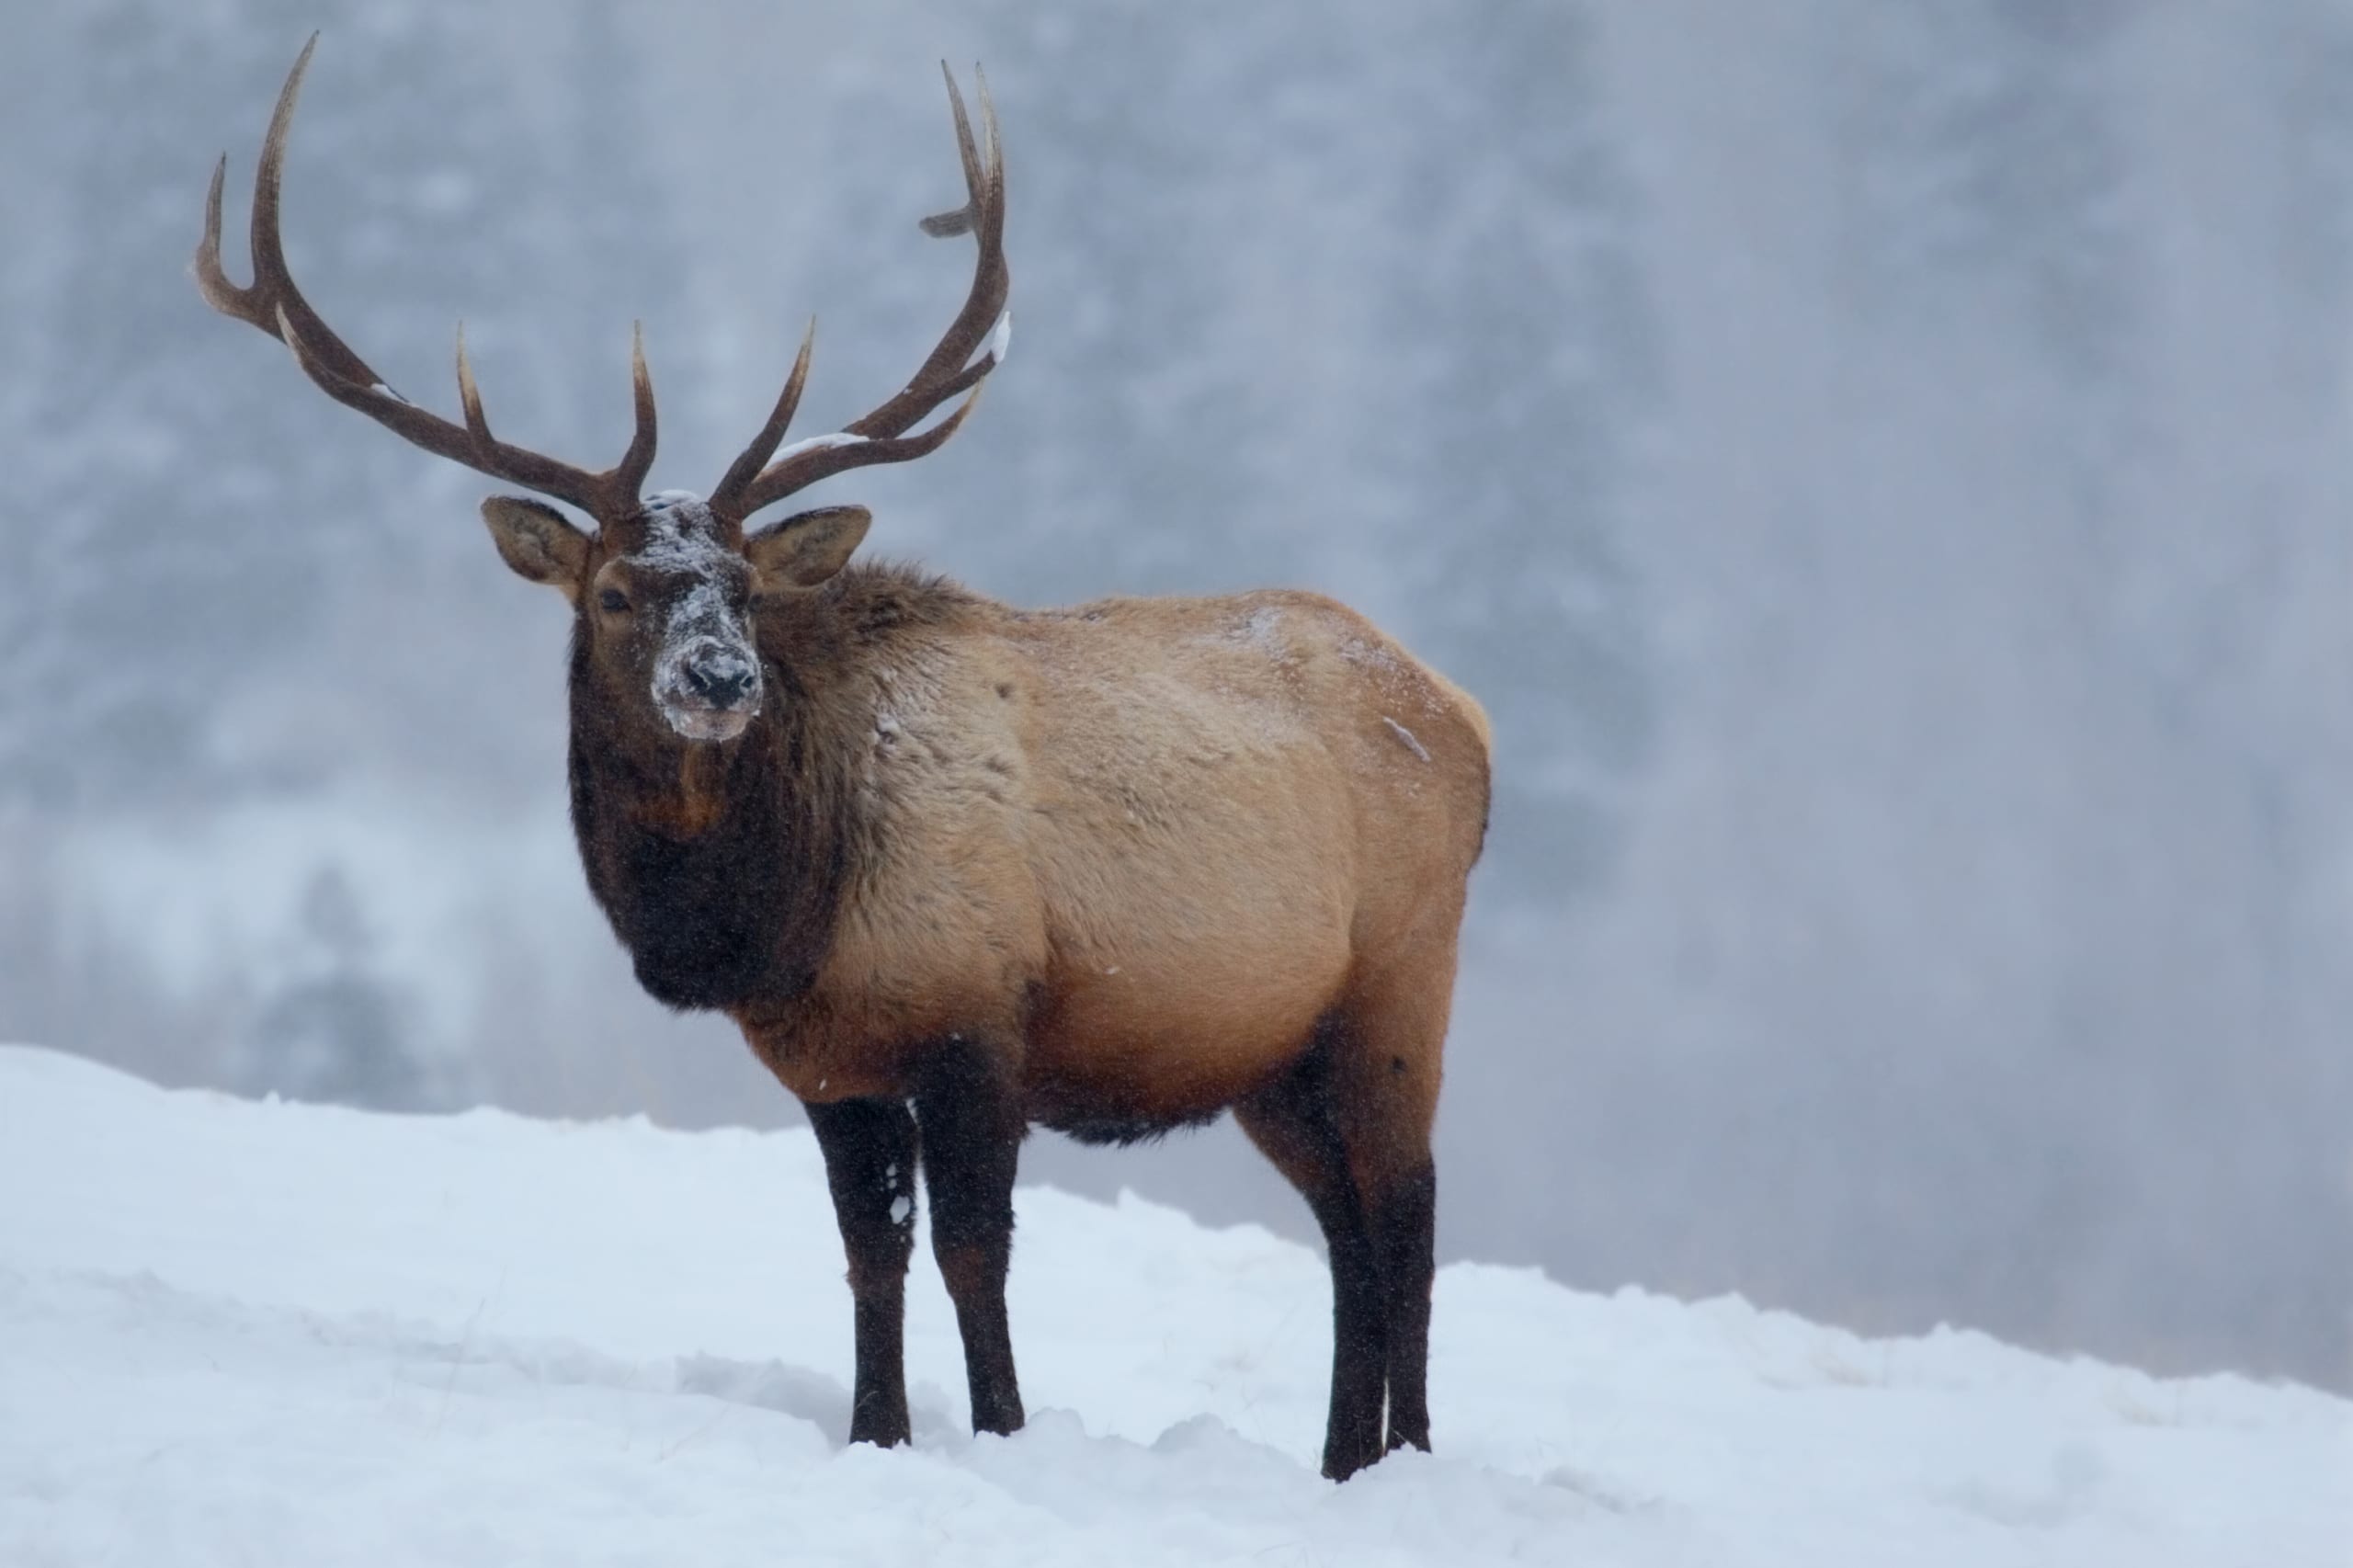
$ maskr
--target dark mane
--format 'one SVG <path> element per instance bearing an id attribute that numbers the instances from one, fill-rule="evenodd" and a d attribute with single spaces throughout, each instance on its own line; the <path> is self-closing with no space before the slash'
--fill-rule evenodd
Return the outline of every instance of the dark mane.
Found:
<path id="1" fill-rule="evenodd" d="M 574 824 L 590 889 L 651 996 L 675 1009 L 715 1009 L 791 999 L 811 984 L 830 947 L 839 903 L 862 845 L 847 771 L 870 717 L 862 710 L 855 675 L 900 639 L 941 627 L 981 601 L 949 580 L 898 563 L 852 564 L 817 590 L 764 615 L 757 638 L 769 695 L 760 716 L 740 740 L 694 758 L 599 688 L 576 631 L 571 660 L 570 790 Z"/>

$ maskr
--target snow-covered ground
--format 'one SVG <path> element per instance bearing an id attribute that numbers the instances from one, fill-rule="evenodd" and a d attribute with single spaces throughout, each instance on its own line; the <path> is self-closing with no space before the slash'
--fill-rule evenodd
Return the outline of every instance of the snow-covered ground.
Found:
<path id="1" fill-rule="evenodd" d="M 1438 1280 L 1432 1388 L 1438 1454 L 1398 1456 L 1336 1489 L 1315 1476 L 1328 1354 L 1327 1281 L 1315 1254 L 1253 1229 L 1207 1232 L 1172 1210 L 1022 1191 L 1011 1310 L 1031 1426 L 1011 1440 L 969 1436 L 952 1318 L 924 1252 L 912 1279 L 908 1358 L 917 1439 L 912 1452 L 846 1448 L 850 1309 L 816 1153 L 806 1134 L 667 1133 L 641 1123 L 546 1125 L 492 1112 L 415 1119 L 164 1091 L 68 1056 L 0 1049 L 0 1564 L 687 1562 L 1248 1563 L 2008 1564 L 2343 1564 L 2353 1547 L 2353 1404 L 2306 1390 L 2219 1378 L 2182 1381 L 2024 1353 L 1967 1332 L 1875 1342 L 1733 1301 L 1575 1294 L 1528 1271 L 1451 1266 Z"/>

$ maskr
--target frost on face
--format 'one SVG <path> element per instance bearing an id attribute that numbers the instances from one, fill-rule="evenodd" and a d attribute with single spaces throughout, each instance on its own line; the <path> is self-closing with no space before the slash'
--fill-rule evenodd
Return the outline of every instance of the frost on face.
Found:
<path id="1" fill-rule="evenodd" d="M 699 579 L 673 608 L 654 666 L 651 693 L 668 724 L 680 734 L 693 740 L 730 739 L 742 729 L 759 701 L 758 662 L 743 624 L 728 605 L 726 592 L 719 580 Z M 716 706 L 699 690 L 714 682 L 739 686 L 749 694 L 748 703 L 731 696 Z"/>
<path id="2" fill-rule="evenodd" d="M 742 717 L 722 718 L 698 690 L 698 681 L 741 679 L 749 682 L 751 711 L 758 703 L 758 661 L 741 617 L 730 604 L 730 580 L 744 569 L 740 557 L 721 541 L 718 521 L 701 497 L 688 491 L 662 491 L 643 502 L 644 542 L 624 560 L 636 568 L 657 575 L 689 579 L 686 591 L 672 603 L 654 666 L 650 694 L 672 729 L 692 740 L 723 739 L 741 730 Z"/>
<path id="3" fill-rule="evenodd" d="M 683 689 L 684 665 L 689 656 L 730 649 L 731 643 L 748 653 L 748 648 L 726 605 L 723 592 L 717 583 L 697 582 L 673 608 L 655 665 L 655 691 L 658 698 L 667 689 Z"/>
<path id="4" fill-rule="evenodd" d="M 646 543 L 625 559 L 631 564 L 656 572 L 690 573 L 709 577 L 718 575 L 733 553 L 719 542 L 717 520 L 702 498 L 690 491 L 665 490 L 648 497 L 642 506 L 647 530 Z"/>

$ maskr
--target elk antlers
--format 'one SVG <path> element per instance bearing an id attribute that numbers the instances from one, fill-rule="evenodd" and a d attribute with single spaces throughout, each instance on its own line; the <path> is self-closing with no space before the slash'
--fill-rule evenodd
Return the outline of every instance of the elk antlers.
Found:
<path id="1" fill-rule="evenodd" d="M 199 290 L 210 305 L 282 341 L 312 381 L 335 401 L 358 410 L 416 446 L 489 475 L 567 502 L 604 523 L 633 517 L 655 452 L 657 426 L 654 399 L 639 332 L 633 332 L 631 367 L 636 429 L 617 466 L 597 473 L 494 438 L 490 429 L 459 329 L 456 369 L 465 423 L 454 424 L 398 395 L 332 330 L 301 294 L 288 268 L 278 230 L 284 149 L 304 75 L 319 38 L 315 32 L 300 53 L 278 96 L 257 167 L 251 223 L 253 284 L 241 288 L 227 278 L 220 255 L 226 154 L 217 164 L 207 198 L 205 229 L 193 263 Z M 965 208 L 922 221 L 926 233 L 941 237 L 972 231 L 980 245 L 974 278 L 964 306 L 916 375 L 899 393 L 838 433 L 797 442 L 770 463 L 801 396 L 809 369 L 813 321 L 771 418 L 726 473 L 710 505 L 736 521 L 824 477 L 856 467 L 917 459 L 945 443 L 972 409 L 978 383 L 1002 358 L 1010 328 L 1004 308 L 1010 281 L 1002 253 L 1004 171 L 995 109 L 976 68 L 988 153 L 985 169 L 952 74 L 948 84 L 968 191 Z M 904 433 L 949 397 L 972 392 L 945 420 L 913 437 Z"/>
<path id="2" fill-rule="evenodd" d="M 200 292 L 214 308 L 282 340 L 309 378 L 331 398 L 372 418 L 416 446 L 489 475 L 563 500 L 601 520 L 629 517 L 637 509 L 639 490 L 655 455 L 656 406 L 642 348 L 642 334 L 632 334 L 635 433 L 619 465 L 598 473 L 496 439 L 490 431 L 459 329 L 456 367 L 465 421 L 460 426 L 410 403 L 390 388 L 325 323 L 302 296 L 287 266 L 279 233 L 280 190 L 286 142 L 303 78 L 319 38 L 315 32 L 305 45 L 281 89 L 262 151 L 256 176 L 250 228 L 254 283 L 243 289 L 231 282 L 222 266 L 220 253 L 226 154 L 216 166 L 207 199 L 205 231 L 193 263 Z"/>
<path id="3" fill-rule="evenodd" d="M 978 400 L 977 384 L 1003 359 L 1011 323 L 1005 310 L 1010 278 L 1003 255 L 1004 174 L 999 127 L 983 73 L 974 67 L 987 149 L 984 167 L 956 80 L 942 62 L 969 198 L 964 208 L 921 221 L 925 232 L 938 238 L 973 232 L 978 246 L 974 275 L 965 303 L 915 377 L 900 392 L 837 433 L 803 439 L 770 461 L 795 411 L 806 381 L 813 338 L 814 322 L 804 336 L 792 370 L 767 424 L 730 467 L 709 501 L 715 513 L 739 520 L 822 479 L 856 467 L 913 460 L 937 449 L 952 436 Z M 969 390 L 972 394 L 942 421 L 918 435 L 905 431 L 949 398 Z"/>

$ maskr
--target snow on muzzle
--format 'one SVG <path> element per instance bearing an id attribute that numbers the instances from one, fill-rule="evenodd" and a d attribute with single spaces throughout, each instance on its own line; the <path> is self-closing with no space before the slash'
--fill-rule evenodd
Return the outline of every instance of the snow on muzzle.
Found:
<path id="1" fill-rule="evenodd" d="M 739 735 L 758 712 L 763 694 L 758 661 L 740 621 L 730 613 L 716 584 L 698 584 L 675 608 L 654 672 L 652 696 L 669 725 L 681 735 L 695 741 L 726 741 Z"/>

